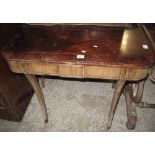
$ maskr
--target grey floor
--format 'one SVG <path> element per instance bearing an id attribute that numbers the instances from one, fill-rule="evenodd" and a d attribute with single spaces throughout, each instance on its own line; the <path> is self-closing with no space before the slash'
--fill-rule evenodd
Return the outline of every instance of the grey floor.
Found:
<path id="1" fill-rule="evenodd" d="M 102 131 L 106 131 L 107 120 L 112 96 L 114 91 L 111 87 L 113 83 L 103 82 L 94 82 L 89 81 L 81 82 L 82 81 L 55 79 L 46 79 L 45 87 L 43 91 L 48 110 L 49 120 L 49 124 L 44 124 L 42 114 L 38 102 L 37 98 L 35 94 L 34 95 L 29 106 L 21 123 L 5 121 L 6 120 L 0 120 L 0 131 L 17 131 L 21 132 L 26 131 Z M 155 131 L 155 109 L 145 109 L 137 108 L 138 121 L 137 124 L 136 129 L 132 131 Z M 123 95 L 122 95 L 119 102 L 114 118 L 113 122 L 112 127 L 109 131 L 130 131 L 126 128 L 125 124 L 127 119 L 126 114 L 125 100 Z M 151 102 L 155 102 L 155 85 L 149 80 L 146 81 L 143 99 L 145 101 Z"/>

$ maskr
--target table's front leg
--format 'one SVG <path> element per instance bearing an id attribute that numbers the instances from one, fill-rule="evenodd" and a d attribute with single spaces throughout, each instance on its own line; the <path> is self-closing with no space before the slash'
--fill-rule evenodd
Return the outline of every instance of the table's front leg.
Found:
<path id="1" fill-rule="evenodd" d="M 39 84 L 35 76 L 36 75 L 25 74 L 26 77 L 32 86 L 37 96 L 42 110 L 44 117 L 45 123 L 49 122 L 48 121 L 48 117 L 47 110 L 43 94 Z"/>
<path id="2" fill-rule="evenodd" d="M 112 124 L 112 122 L 114 115 L 117 105 L 119 99 L 123 88 L 125 84 L 125 80 L 118 80 L 116 84 L 114 94 L 112 100 L 112 102 L 109 114 L 108 122 L 107 129 L 110 129 Z"/>
<path id="3" fill-rule="evenodd" d="M 128 118 L 126 125 L 127 128 L 131 130 L 135 129 L 136 124 L 137 120 L 136 107 L 135 103 L 132 101 L 131 95 L 132 89 L 131 91 L 131 86 L 127 85 L 125 89 L 125 98 L 126 102 L 127 116 L 127 120 Z"/>

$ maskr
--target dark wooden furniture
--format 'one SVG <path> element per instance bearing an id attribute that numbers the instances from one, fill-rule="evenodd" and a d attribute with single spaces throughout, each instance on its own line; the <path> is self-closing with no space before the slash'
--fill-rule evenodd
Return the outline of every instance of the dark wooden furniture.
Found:
<path id="1" fill-rule="evenodd" d="M 115 89 L 109 114 L 108 129 L 111 127 L 112 122 L 119 98 L 127 81 L 137 81 L 145 79 L 148 74 L 148 70 L 155 60 L 155 55 L 151 48 L 148 40 L 141 28 L 134 26 L 125 27 L 121 26 L 83 25 L 72 25 L 36 26 L 25 25 L 22 32 L 17 35 L 3 50 L 3 55 L 13 72 L 25 74 L 32 85 L 38 97 L 43 113 L 45 121 L 46 123 L 48 120 L 47 111 L 43 95 L 39 85 L 34 75 L 48 75 L 65 77 L 84 78 L 92 78 L 116 80 Z M 132 122 L 136 123 L 136 121 L 130 121 L 130 116 L 128 122 L 133 126 Z"/>
<path id="2" fill-rule="evenodd" d="M 23 75 L 18 75 L 11 72 L 6 62 L 3 58 L 1 54 L 1 48 L 22 28 L 20 24 L 0 24 L 0 119 L 4 119 L 12 121 L 21 121 L 32 96 L 33 92 L 33 90 L 31 86 L 27 80 Z"/>

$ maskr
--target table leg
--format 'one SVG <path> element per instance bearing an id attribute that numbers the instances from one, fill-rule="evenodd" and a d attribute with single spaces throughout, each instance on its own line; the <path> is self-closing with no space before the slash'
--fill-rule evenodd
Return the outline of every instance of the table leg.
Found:
<path id="1" fill-rule="evenodd" d="M 25 74 L 26 77 L 32 86 L 37 96 L 42 110 L 45 121 L 45 123 L 48 123 L 48 117 L 47 110 L 43 94 L 39 84 L 35 76 L 36 75 Z"/>
<path id="2" fill-rule="evenodd" d="M 114 89 L 116 84 L 115 81 L 112 85 L 112 89 Z"/>
<path id="3" fill-rule="evenodd" d="M 136 108 L 136 104 L 132 101 L 131 95 L 132 89 L 131 91 L 131 86 L 128 85 L 127 87 L 126 85 L 125 92 L 126 108 L 127 110 L 127 118 L 128 120 L 126 124 L 126 127 L 131 130 L 135 129 L 136 124 L 137 120 Z"/>
<path id="4" fill-rule="evenodd" d="M 109 114 L 108 122 L 107 129 L 110 129 L 112 124 L 112 122 L 114 115 L 117 105 L 119 98 L 121 94 L 123 88 L 125 84 L 125 80 L 118 80 L 116 84 L 116 85 L 113 97 L 111 106 Z"/>
<path id="5" fill-rule="evenodd" d="M 42 88 L 45 88 L 45 78 L 42 76 L 40 80 L 41 80 L 41 84 Z"/>

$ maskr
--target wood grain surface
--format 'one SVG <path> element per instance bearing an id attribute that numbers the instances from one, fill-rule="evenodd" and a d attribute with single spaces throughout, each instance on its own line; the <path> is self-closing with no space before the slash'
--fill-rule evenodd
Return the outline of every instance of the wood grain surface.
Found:
<path id="1" fill-rule="evenodd" d="M 12 60 L 24 62 L 30 61 L 33 62 L 37 62 L 63 64 L 82 65 L 111 66 L 137 68 L 148 68 L 154 63 L 155 59 L 155 53 L 151 48 L 147 38 L 141 28 L 135 27 L 110 26 L 84 25 L 68 25 L 63 25 L 46 26 L 34 25 L 24 25 L 23 31 L 16 36 L 3 50 L 3 55 L 8 61 Z M 84 59 L 78 59 L 76 55 L 84 55 Z"/>

